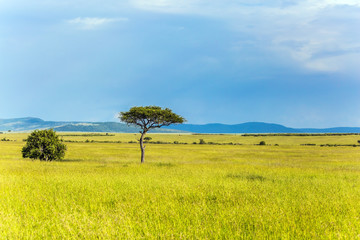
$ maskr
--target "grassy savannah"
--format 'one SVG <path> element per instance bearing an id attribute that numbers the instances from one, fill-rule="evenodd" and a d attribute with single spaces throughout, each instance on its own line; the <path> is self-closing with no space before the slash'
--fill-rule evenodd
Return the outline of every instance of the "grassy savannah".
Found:
<path id="1" fill-rule="evenodd" d="M 68 147 L 65 160 L 56 162 L 44 162 L 22 159 L 21 152 L 27 134 L 1 134 L 1 137 L 11 141 L 0 141 L 0 235 L 2 239 L 169 239 L 231 239 L 236 238 L 259 239 L 269 238 L 294 239 L 349 239 L 360 238 L 360 147 L 345 146 L 331 147 L 320 147 L 321 144 L 331 144 L 348 145 L 357 144 L 360 137 L 355 135 L 335 136 L 260 136 L 169 134 L 148 134 L 154 142 L 178 142 L 184 144 L 146 144 L 146 164 L 140 164 L 140 152 L 138 143 L 128 143 L 139 139 L 139 134 L 123 134 L 95 135 L 80 133 L 61 133 Z M 230 143 L 243 145 L 230 145 L 198 144 L 200 138 L 207 143 Z M 262 140 L 268 145 L 262 146 L 256 145 Z M 300 144 L 317 144 L 314 146 L 304 146 Z"/>

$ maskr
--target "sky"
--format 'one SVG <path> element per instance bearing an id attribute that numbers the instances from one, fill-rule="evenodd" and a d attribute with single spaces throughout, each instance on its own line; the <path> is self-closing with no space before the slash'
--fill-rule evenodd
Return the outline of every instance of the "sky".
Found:
<path id="1" fill-rule="evenodd" d="M 282 124 L 291 127 L 315 127 L 360 126 L 360 0 L 354 0 L 213 0 L 209 1 L 201 0 L 61 0 L 0 0 L 0 118 L 37 117 L 47 120 L 64 121 L 117 121 L 117 113 L 135 106 L 157 105 L 170 108 L 193 124 L 215 123 L 236 124 L 246 122 L 265 122 Z"/>

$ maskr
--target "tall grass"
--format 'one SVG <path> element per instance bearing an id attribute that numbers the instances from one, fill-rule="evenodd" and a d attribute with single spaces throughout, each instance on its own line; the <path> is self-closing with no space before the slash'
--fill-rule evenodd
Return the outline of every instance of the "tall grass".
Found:
<path id="1" fill-rule="evenodd" d="M 6 134 L 7 138 L 18 141 L 0 142 L 0 239 L 197 239 L 232 239 L 236 238 L 257 239 L 360 239 L 360 148 L 346 147 L 324 148 L 316 146 L 300 146 L 298 140 L 294 143 L 293 137 L 262 138 L 267 144 L 276 141 L 281 146 L 255 146 L 251 141 L 244 145 L 193 145 L 169 144 L 147 145 L 145 164 L 139 164 L 139 148 L 137 144 L 95 143 L 68 143 L 68 151 L 64 161 L 47 163 L 20 158 L 24 135 L 18 134 Z M 153 134 L 152 138 L 161 141 L 197 141 L 201 138 L 207 141 L 235 142 L 240 136 L 205 136 L 188 135 L 184 136 Z M 305 140 L 309 142 L 340 143 L 350 141 L 349 136 L 338 136 L 337 139 L 316 137 Z M 107 137 L 123 141 L 135 135 L 117 135 Z M 80 140 L 83 136 L 68 136 L 67 139 Z"/>

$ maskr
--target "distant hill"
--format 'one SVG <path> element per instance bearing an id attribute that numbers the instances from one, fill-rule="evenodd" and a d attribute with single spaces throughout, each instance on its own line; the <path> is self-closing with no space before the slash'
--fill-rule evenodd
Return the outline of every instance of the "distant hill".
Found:
<path id="1" fill-rule="evenodd" d="M 319 129 L 313 128 L 290 128 L 277 124 L 258 122 L 249 122 L 247 123 L 237 124 L 231 125 L 215 123 L 213 124 L 188 124 L 174 125 L 150 131 L 156 133 L 178 133 L 182 132 L 201 133 L 280 133 L 360 133 L 360 127 L 343 127 Z M 57 131 L 62 132 L 108 132 L 131 133 L 135 133 L 139 132 L 139 129 L 135 127 L 130 127 L 125 124 L 118 122 L 65 122 L 47 121 L 37 118 L 27 117 L 29 118 L 0 119 L 0 131 L 4 132 L 9 130 L 14 131 L 30 131 L 36 129 L 45 129 L 52 128 Z"/>
<path id="2" fill-rule="evenodd" d="M 322 129 L 310 128 L 291 128 L 283 126 L 283 125 L 267 123 L 259 122 L 249 122 L 246 123 L 231 125 L 215 123 L 216 124 L 203 124 L 205 125 L 188 124 L 177 125 L 171 126 L 166 128 L 168 128 L 190 132 L 197 133 L 360 133 L 360 127 L 348 127 L 326 128 Z"/>
<path id="3" fill-rule="evenodd" d="M 29 131 L 37 129 L 47 129 L 52 128 L 56 131 L 63 132 L 108 132 L 131 133 L 135 133 L 139 132 L 139 128 L 127 126 L 126 124 L 114 122 L 65 122 L 45 121 L 41 119 L 37 118 L 28 117 L 26 118 L 4 119 L 0 119 L 0 131 Z M 184 132 L 180 130 L 166 129 L 161 129 L 153 129 L 151 132 L 156 133 L 177 133 Z"/>
<path id="4" fill-rule="evenodd" d="M 93 123 L 74 123 L 63 125 L 64 126 L 55 127 L 54 130 L 61 132 L 108 132 L 129 133 L 138 133 L 140 129 L 139 128 L 127 126 L 126 124 L 113 122 L 95 122 Z M 181 130 L 167 129 L 161 128 L 159 129 L 154 129 L 149 132 L 154 133 L 177 133 L 184 132 Z"/>
<path id="5" fill-rule="evenodd" d="M 60 122 L 46 121 L 43 120 L 38 118 L 26 117 L 28 118 L 24 118 L 4 119 L 0 119 L 0 131 L 9 131 L 7 130 L 16 131 L 27 131 L 37 129 L 43 129 L 52 128 L 64 125 L 69 123 L 64 122 Z"/>
<path id="6" fill-rule="evenodd" d="M 176 125 L 168 127 L 169 128 L 179 130 L 196 133 L 295 133 L 299 132 L 296 129 L 290 128 L 277 124 L 273 124 L 258 122 L 247 122 L 249 123 L 237 124 L 233 125 L 219 124 L 219 123 L 199 125 L 191 124 Z"/>

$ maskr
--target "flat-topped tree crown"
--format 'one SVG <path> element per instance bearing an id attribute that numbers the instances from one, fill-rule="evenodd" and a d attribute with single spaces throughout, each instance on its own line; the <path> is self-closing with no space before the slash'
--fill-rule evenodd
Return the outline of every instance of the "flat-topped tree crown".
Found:
<path id="1" fill-rule="evenodd" d="M 129 125 L 135 125 L 141 128 L 140 146 L 141 150 L 141 162 L 144 163 L 144 150 L 143 139 L 145 134 L 150 130 L 155 128 L 159 128 L 164 126 L 168 126 L 172 124 L 180 124 L 186 121 L 183 117 L 172 112 L 172 110 L 167 108 L 163 109 L 157 106 L 142 106 L 138 107 L 132 107 L 129 111 L 125 112 L 120 112 L 119 117 L 121 121 L 126 123 Z"/>
<path id="2" fill-rule="evenodd" d="M 125 123 L 139 126 L 142 130 L 146 132 L 154 128 L 159 128 L 163 126 L 168 126 L 172 124 L 182 123 L 187 120 L 182 117 L 174 113 L 168 108 L 163 109 L 157 106 L 146 106 L 144 107 L 132 107 L 129 111 L 120 113 L 120 120 Z"/>

